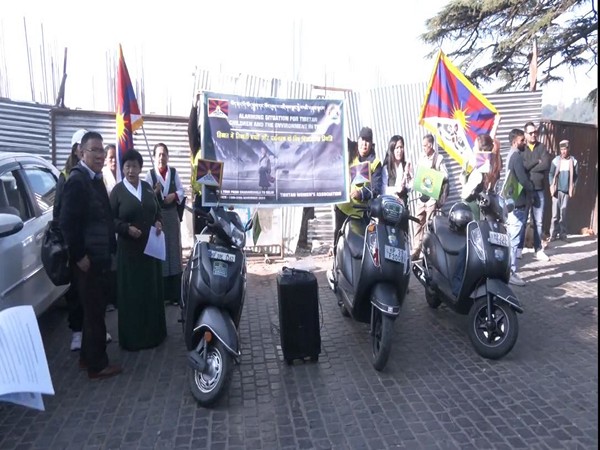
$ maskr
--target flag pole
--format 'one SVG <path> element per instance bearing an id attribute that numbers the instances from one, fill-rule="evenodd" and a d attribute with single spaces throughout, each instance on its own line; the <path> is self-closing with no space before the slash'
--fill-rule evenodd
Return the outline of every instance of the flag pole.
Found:
<path id="1" fill-rule="evenodd" d="M 152 167 L 153 168 L 154 168 L 154 164 L 152 152 L 151 152 L 147 137 L 145 131 L 144 127 L 142 125 L 141 129 L 143 133 L 146 144 Z"/>

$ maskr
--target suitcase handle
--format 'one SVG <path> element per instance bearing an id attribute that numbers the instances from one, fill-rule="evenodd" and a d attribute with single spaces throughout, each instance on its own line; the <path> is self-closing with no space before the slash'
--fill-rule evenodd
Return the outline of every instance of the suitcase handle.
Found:
<path id="1" fill-rule="evenodd" d="M 284 275 L 292 275 L 295 273 L 303 273 L 308 274 L 312 273 L 311 271 L 303 269 L 298 269 L 285 266 L 283 266 L 281 270 L 283 276 Z"/>

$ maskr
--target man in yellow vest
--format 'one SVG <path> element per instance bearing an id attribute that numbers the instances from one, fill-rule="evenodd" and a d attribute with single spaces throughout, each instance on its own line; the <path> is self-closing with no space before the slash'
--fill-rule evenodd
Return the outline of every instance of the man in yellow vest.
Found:
<path id="1" fill-rule="evenodd" d="M 350 202 L 342 203 L 334 205 L 335 220 L 334 243 L 334 251 L 342 225 L 348 216 L 359 218 L 363 216 L 363 211 L 355 209 L 353 205 L 358 204 L 366 204 L 369 200 L 378 196 L 382 193 L 382 163 L 376 156 L 373 141 L 373 133 L 371 128 L 363 127 L 360 132 L 358 142 L 348 140 L 349 166 L 353 166 L 365 162 L 369 162 L 370 182 L 359 185 L 352 184 L 350 188 Z"/>
<path id="2" fill-rule="evenodd" d="M 192 106 L 188 123 L 188 136 L 190 149 L 191 177 L 190 183 L 194 200 L 193 203 L 193 232 L 195 235 L 200 233 L 206 225 L 206 220 L 198 212 L 202 211 L 206 213 L 210 211 L 210 208 L 202 206 L 202 184 L 197 182 L 197 171 L 198 161 L 202 158 L 200 129 L 198 123 L 198 105 L 201 95 L 199 92 L 196 97 L 195 102 Z"/>

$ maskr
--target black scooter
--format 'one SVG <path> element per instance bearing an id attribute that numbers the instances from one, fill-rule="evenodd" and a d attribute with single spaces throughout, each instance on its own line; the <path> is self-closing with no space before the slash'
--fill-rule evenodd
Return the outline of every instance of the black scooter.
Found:
<path id="1" fill-rule="evenodd" d="M 365 211 L 366 217 L 359 219 L 348 217 L 341 228 L 337 241 L 332 276 L 328 276 L 329 285 L 336 294 L 342 315 L 349 316 L 360 322 L 370 323 L 370 333 L 372 337 L 372 365 L 378 372 L 384 369 L 390 354 L 392 341 L 393 323 L 398 316 L 408 288 L 410 273 L 410 246 L 408 236 L 408 219 L 417 220 L 410 216 L 404 203 L 395 196 L 383 195 L 370 201 L 368 206 L 354 206 Z"/>
<path id="2" fill-rule="evenodd" d="M 475 191 L 467 200 L 477 199 L 480 210 L 480 221 L 471 221 L 462 231 L 451 229 L 448 217 L 437 214 L 428 224 L 423 241 L 423 260 L 413 262 L 413 272 L 424 287 L 426 300 L 429 306 L 435 309 L 443 302 L 458 313 L 468 315 L 468 335 L 477 353 L 485 358 L 498 359 L 507 354 L 515 345 L 518 335 L 518 324 L 516 312 L 522 314 L 523 310 L 516 296 L 508 285 L 510 274 L 510 241 L 504 224 L 510 207 L 501 196 L 493 192 L 479 192 Z M 457 296 L 452 293 L 452 281 L 461 256 L 464 263 L 464 270 Z"/>
<path id="3" fill-rule="evenodd" d="M 207 224 L 194 246 L 193 251 L 182 276 L 181 318 L 186 346 L 188 350 L 189 383 L 192 394 L 201 406 L 209 406 L 216 402 L 225 391 L 230 381 L 234 364 L 240 362 L 239 338 L 238 331 L 246 290 L 246 258 L 243 250 L 245 245 L 246 233 L 252 226 L 251 220 L 245 227 L 237 213 L 215 206 L 209 213 L 198 212 L 206 218 Z"/>

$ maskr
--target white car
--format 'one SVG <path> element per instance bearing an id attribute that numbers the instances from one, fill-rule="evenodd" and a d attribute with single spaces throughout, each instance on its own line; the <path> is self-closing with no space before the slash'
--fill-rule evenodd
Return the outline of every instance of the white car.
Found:
<path id="1" fill-rule="evenodd" d="M 38 316 L 65 293 L 69 285 L 55 287 L 46 274 L 41 261 L 41 247 L 46 225 L 51 219 L 59 171 L 50 163 L 41 157 L 25 153 L 14 153 L 0 152 L 0 310 L 8 307 L 31 304 Z"/>

